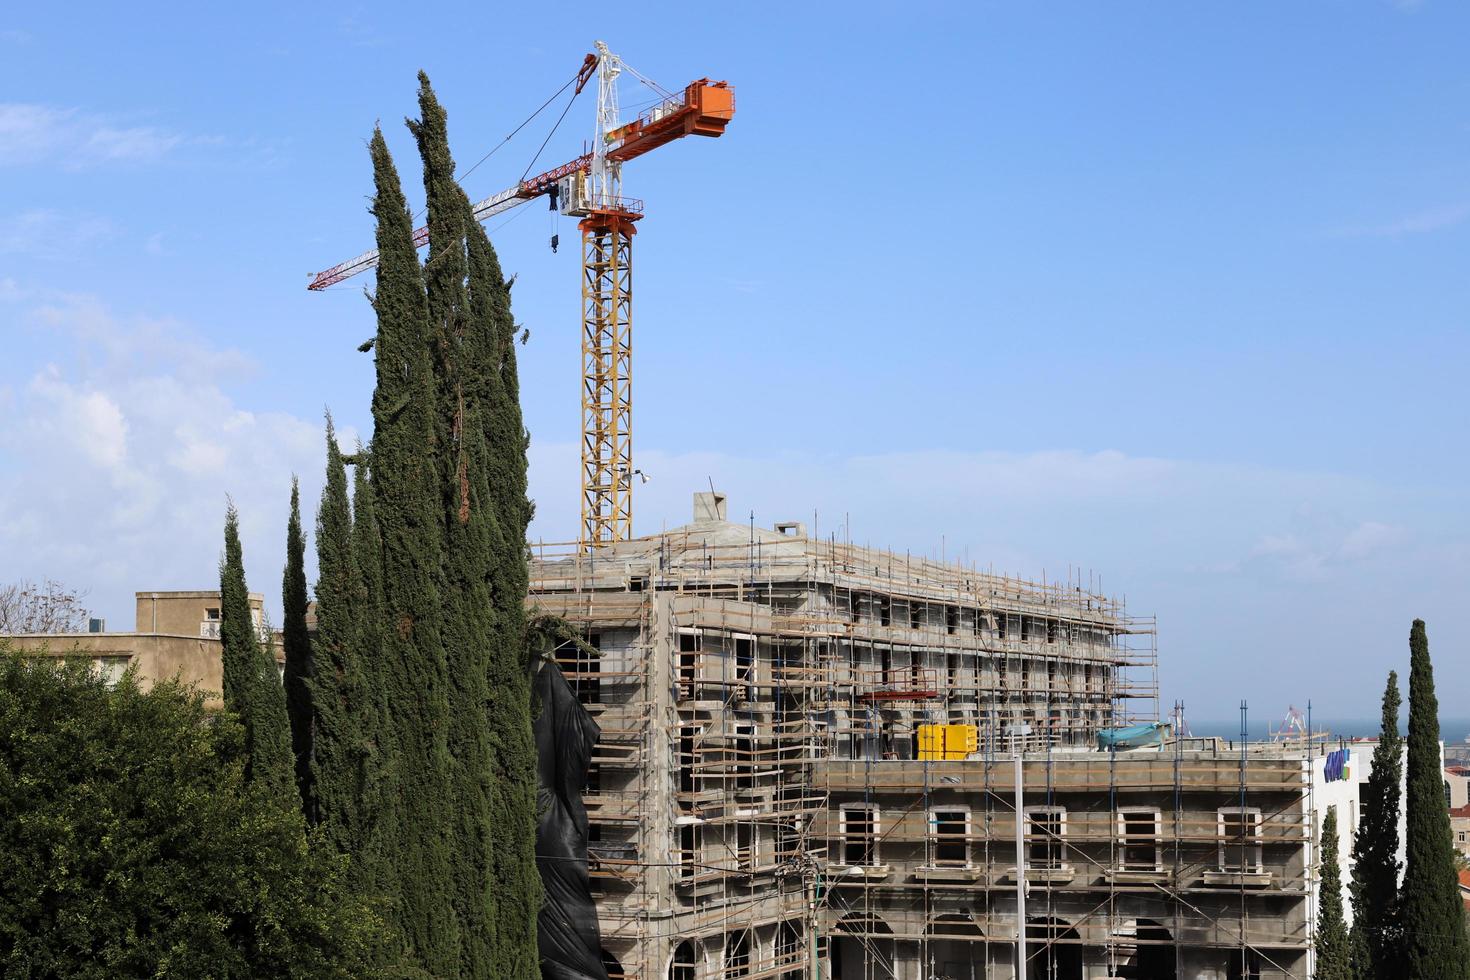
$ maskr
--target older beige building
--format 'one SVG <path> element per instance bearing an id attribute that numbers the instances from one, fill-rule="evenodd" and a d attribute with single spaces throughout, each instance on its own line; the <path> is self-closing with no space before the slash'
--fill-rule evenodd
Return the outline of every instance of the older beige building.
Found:
<path id="1" fill-rule="evenodd" d="M 17 649 L 59 657 L 80 656 L 92 659 L 99 671 L 110 678 L 118 677 L 133 664 L 145 689 L 158 680 L 177 678 L 210 694 L 209 703 L 218 706 L 222 687 L 221 646 L 219 639 L 220 593 L 216 591 L 136 592 L 134 632 L 101 631 L 77 634 L 7 636 L 5 640 Z M 271 639 L 264 621 L 264 597 L 253 592 L 249 598 L 253 620 L 263 639 Z M 282 657 L 279 643 L 275 644 L 278 662 Z"/>

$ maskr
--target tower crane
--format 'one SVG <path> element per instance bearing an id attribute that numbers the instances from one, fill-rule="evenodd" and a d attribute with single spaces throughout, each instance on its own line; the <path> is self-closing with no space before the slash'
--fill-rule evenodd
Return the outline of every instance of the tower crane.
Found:
<path id="1" fill-rule="evenodd" d="M 598 89 L 596 127 L 591 151 L 478 202 L 473 207 L 474 218 L 481 222 L 545 195 L 562 214 L 579 217 L 582 245 L 581 309 L 582 335 L 581 547 L 584 551 L 631 538 L 631 490 L 636 470 L 632 466 L 631 383 L 632 315 L 632 239 L 644 212 L 643 201 L 622 196 L 622 164 L 687 135 L 719 137 L 734 115 L 734 92 L 727 82 L 701 78 L 686 85 L 681 95 L 669 95 L 626 124 L 620 118 L 616 79 L 626 70 L 642 78 L 598 40 L 595 54 L 588 54 L 576 78 L 575 98 L 596 73 Z M 373 249 L 314 275 L 308 289 L 321 291 L 378 265 L 378 252 Z M 428 242 L 427 226 L 413 232 L 416 247 Z"/>

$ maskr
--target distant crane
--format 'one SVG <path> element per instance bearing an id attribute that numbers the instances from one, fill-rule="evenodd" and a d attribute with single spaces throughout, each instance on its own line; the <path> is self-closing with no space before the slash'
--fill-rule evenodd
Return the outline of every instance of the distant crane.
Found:
<path id="1" fill-rule="evenodd" d="M 687 84 L 681 96 L 662 92 L 598 41 L 578 72 L 573 99 L 596 72 L 598 83 L 597 125 L 591 151 L 481 201 L 472 207 L 475 219 L 482 222 L 538 197 L 549 196 L 554 209 L 582 219 L 582 346 L 581 547 L 584 551 L 631 538 L 631 492 L 634 475 L 631 445 L 632 238 L 643 215 L 643 201 L 621 196 L 621 164 L 687 135 L 719 137 L 734 114 L 734 92 L 726 82 L 703 78 Z M 624 69 L 664 95 L 664 99 L 625 125 L 620 119 L 616 82 Z M 376 266 L 379 254 L 374 249 L 316 274 L 307 288 L 320 291 Z M 414 232 L 415 246 L 428 244 L 426 226 Z"/>

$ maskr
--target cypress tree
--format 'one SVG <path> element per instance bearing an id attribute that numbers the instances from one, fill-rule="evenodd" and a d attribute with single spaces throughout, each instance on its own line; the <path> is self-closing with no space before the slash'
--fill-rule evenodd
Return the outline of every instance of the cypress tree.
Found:
<path id="1" fill-rule="evenodd" d="M 1383 696 L 1379 738 L 1372 757 L 1370 777 L 1362 792 L 1362 817 L 1354 838 L 1350 892 L 1353 911 L 1351 942 L 1355 974 L 1364 980 L 1390 980 L 1403 975 L 1400 948 L 1398 897 L 1398 879 L 1401 865 L 1398 859 L 1403 740 L 1399 730 L 1400 693 L 1395 672 L 1390 671 Z"/>
<path id="2" fill-rule="evenodd" d="M 1319 852 L 1320 868 L 1319 891 L 1320 896 L 1316 940 L 1316 967 L 1313 980 L 1351 980 L 1353 975 L 1348 933 L 1343 911 L 1342 880 L 1339 856 L 1339 840 L 1336 808 L 1329 805 L 1319 837 Z"/>
<path id="3" fill-rule="evenodd" d="M 537 813 L 536 786 L 536 749 L 532 728 L 528 638 L 525 602 L 528 586 L 528 564 L 524 541 L 533 509 L 527 497 L 527 435 L 522 419 L 509 292 L 494 250 L 482 226 L 468 221 L 469 290 L 472 315 L 482 341 L 475 349 L 489 356 L 476 365 L 474 376 L 483 381 L 482 417 L 494 513 L 495 553 L 491 574 L 497 629 L 490 662 L 491 732 L 496 751 L 493 808 L 494 879 L 502 884 L 496 914 L 497 976 L 533 978 L 538 957 L 536 923 L 543 887 L 535 861 Z"/>
<path id="4" fill-rule="evenodd" d="M 431 975 L 450 976 L 459 973 L 458 921 L 455 914 L 450 829 L 455 823 L 448 748 L 449 678 L 441 632 L 443 508 L 436 468 L 436 385 L 430 361 L 431 335 L 424 285 L 413 242 L 411 218 L 382 131 L 375 130 L 370 147 L 373 162 L 379 262 L 374 306 L 377 320 L 372 488 L 382 550 L 381 651 L 381 702 L 389 710 L 385 725 L 395 762 L 394 783 L 384 794 L 382 852 L 389 861 L 398 922 L 412 958 Z"/>
<path id="5" fill-rule="evenodd" d="M 228 507 L 225 525 L 225 553 L 220 565 L 222 666 L 225 708 L 238 716 L 243 726 L 247 778 L 259 784 L 281 802 L 293 801 L 293 809 L 301 808 L 294 789 L 294 773 L 285 697 L 273 655 L 260 644 L 251 614 L 238 529 L 238 514 L 232 502 Z"/>
<path id="6" fill-rule="evenodd" d="M 1416 619 L 1411 627 L 1406 807 L 1407 825 L 1407 861 L 1400 895 L 1403 929 L 1403 960 L 1408 976 L 1417 980 L 1461 980 L 1470 975 L 1470 946 L 1467 942 L 1464 909 L 1459 893 L 1449 817 L 1444 801 L 1439 735 L 1438 707 L 1424 621 Z"/>
<path id="7" fill-rule="evenodd" d="M 447 141 L 446 115 L 424 74 L 420 72 L 420 120 L 408 122 L 422 157 L 428 210 L 429 250 L 423 273 L 435 353 L 434 366 L 439 395 L 437 422 L 443 515 L 446 586 L 443 598 L 443 636 L 449 673 L 449 747 L 453 762 L 455 905 L 461 924 L 459 973 L 466 977 L 509 976 L 495 969 L 495 906 L 502 885 L 493 878 L 492 800 L 494 775 L 490 724 L 490 658 L 497 632 L 490 574 L 497 535 L 487 482 L 480 377 L 487 338 L 470 316 L 465 241 L 469 204 L 454 178 L 454 167 Z"/>
<path id="8" fill-rule="evenodd" d="M 362 710 L 368 722 L 364 729 L 368 750 L 375 759 L 373 777 L 381 782 L 391 767 L 391 739 L 386 738 L 387 710 L 382 700 L 384 667 L 381 649 L 383 597 L 382 572 L 382 545 L 377 521 L 373 487 L 370 480 L 371 459 L 369 450 L 359 443 L 354 458 L 352 510 L 353 516 L 350 545 L 358 583 L 358 593 L 355 640 L 358 667 L 365 687 Z"/>
<path id="9" fill-rule="evenodd" d="M 282 588 L 283 614 L 283 650 L 285 658 L 283 682 L 290 729 L 296 783 L 308 824 L 317 821 L 311 761 L 312 751 L 312 726 L 311 681 L 313 673 L 313 652 L 306 619 L 308 603 L 304 563 L 305 542 L 300 520 L 299 482 L 293 474 L 292 479 L 286 550 L 287 555 Z"/>
<path id="10" fill-rule="evenodd" d="M 396 839 L 396 831 L 387 832 L 388 800 L 388 793 L 393 784 L 395 742 L 389 737 L 389 714 L 384 699 L 384 678 L 387 674 L 382 655 L 382 547 L 376 517 L 369 451 L 359 443 L 353 461 L 353 520 L 350 543 L 357 582 L 356 627 L 353 636 L 357 666 L 362 682 L 361 697 L 357 707 L 364 756 L 359 801 L 362 820 L 358 857 L 365 878 L 381 884 L 385 859 L 382 847 L 384 839 Z"/>
<path id="11" fill-rule="evenodd" d="M 366 781 L 366 719 L 362 707 L 366 693 L 359 660 L 358 631 L 362 613 L 361 578 L 353 552 L 353 519 L 348 494 L 345 466 L 330 414 L 326 420 L 326 478 L 316 522 L 316 540 L 318 559 L 316 651 L 321 668 L 312 685 L 317 727 L 313 770 L 315 774 L 321 834 L 338 852 L 351 856 L 354 881 L 362 883 L 361 867 L 365 820 L 363 792 Z"/>

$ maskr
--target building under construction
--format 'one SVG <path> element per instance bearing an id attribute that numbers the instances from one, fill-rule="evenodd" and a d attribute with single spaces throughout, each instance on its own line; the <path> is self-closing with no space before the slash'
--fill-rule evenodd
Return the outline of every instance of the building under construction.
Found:
<path id="1" fill-rule="evenodd" d="M 1304 751 L 1167 737 L 1165 726 L 1139 727 L 1151 745 L 1116 740 L 1118 730 L 1159 719 L 1154 624 L 1077 582 L 1031 582 L 808 536 L 799 522 L 766 529 L 728 522 L 722 495 L 697 494 L 692 524 L 595 550 L 533 548 L 530 605 L 584 630 L 586 645 L 561 649 L 562 669 L 602 730 L 588 777 L 589 861 L 608 975 L 641 980 L 818 976 L 849 980 L 1015 977 L 1019 920 L 1024 922 L 1028 978 L 1307 977 L 1309 964 L 1312 861 L 1311 756 Z"/>

